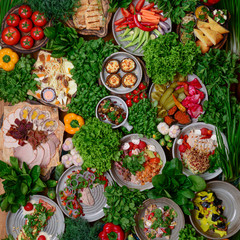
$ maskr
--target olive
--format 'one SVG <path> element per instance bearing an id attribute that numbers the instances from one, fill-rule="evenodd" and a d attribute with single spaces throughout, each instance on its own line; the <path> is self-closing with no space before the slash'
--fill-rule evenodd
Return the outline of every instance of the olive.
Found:
<path id="1" fill-rule="evenodd" d="M 216 214 L 212 214 L 212 221 L 214 221 L 214 222 L 220 219 L 220 215 Z"/>
<path id="2" fill-rule="evenodd" d="M 217 227 L 223 229 L 225 229 L 226 224 L 223 222 L 221 222 L 217 224 Z"/>
<path id="3" fill-rule="evenodd" d="M 201 200 L 205 200 L 207 198 L 207 194 L 206 196 L 202 196 L 201 199 Z"/>
<path id="4" fill-rule="evenodd" d="M 203 202 L 202 205 L 204 208 L 209 208 L 210 207 L 210 203 L 208 202 Z"/>
<path id="5" fill-rule="evenodd" d="M 198 218 L 202 219 L 204 216 L 203 214 L 199 213 Z"/>
<path id="6" fill-rule="evenodd" d="M 219 209 L 220 214 L 222 215 L 223 213 L 223 208 L 221 206 Z"/>
<path id="7" fill-rule="evenodd" d="M 199 210 L 199 207 L 195 205 L 194 204 L 194 208 L 195 210 Z"/>
<path id="8" fill-rule="evenodd" d="M 214 206 L 217 206 L 222 204 L 222 200 L 221 200 L 217 198 L 215 198 L 214 201 Z"/>

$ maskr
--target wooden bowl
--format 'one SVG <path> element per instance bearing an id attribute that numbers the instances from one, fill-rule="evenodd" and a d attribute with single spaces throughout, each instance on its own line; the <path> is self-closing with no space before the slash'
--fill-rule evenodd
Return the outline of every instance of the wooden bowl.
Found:
<path id="1" fill-rule="evenodd" d="M 17 52 L 26 54 L 35 52 L 39 50 L 44 46 L 45 46 L 48 40 L 49 39 L 45 36 L 43 39 L 39 40 L 33 40 L 35 41 L 33 47 L 30 49 L 25 49 L 21 46 L 20 41 L 15 45 L 7 45 L 7 44 L 3 42 L 2 37 L 0 39 L 0 45 L 3 47 L 7 47 Z M 8 26 L 6 22 L 6 19 L 9 14 L 13 14 L 14 13 L 18 15 L 18 10 L 21 5 L 19 5 L 10 9 L 4 17 L 1 28 L 1 32 Z M 16 28 L 18 29 L 21 35 L 21 37 L 26 36 L 30 36 L 30 32 L 28 33 L 24 33 L 20 31 L 18 25 Z M 43 28 L 41 29 L 45 29 L 47 27 L 51 26 L 51 19 Z M 33 25 L 34 27 L 34 24 Z"/>
<path id="2" fill-rule="evenodd" d="M 216 45 L 214 47 L 214 45 L 211 47 L 209 47 L 215 49 L 219 49 L 223 48 L 224 44 L 226 43 L 229 33 L 225 34 L 222 34 L 224 38 Z M 229 14 L 229 10 L 227 16 L 228 17 L 226 21 L 222 26 L 226 28 L 227 30 L 228 28 L 228 23 L 231 17 L 230 12 Z M 177 25 L 176 33 L 179 35 L 179 39 L 180 39 L 181 31 L 181 23 Z"/>
<path id="3" fill-rule="evenodd" d="M 108 33 L 108 25 L 111 19 L 112 15 L 113 14 L 108 12 L 109 6 L 109 1 L 107 0 L 101 0 L 103 9 L 103 13 L 105 18 L 105 23 L 104 27 L 100 27 L 102 28 L 98 31 L 99 30 L 95 30 L 83 29 L 81 30 L 75 27 L 75 25 L 72 19 L 67 20 L 66 22 L 67 26 L 74 28 L 75 28 L 78 33 L 82 35 L 94 35 L 102 38 L 106 36 Z"/>

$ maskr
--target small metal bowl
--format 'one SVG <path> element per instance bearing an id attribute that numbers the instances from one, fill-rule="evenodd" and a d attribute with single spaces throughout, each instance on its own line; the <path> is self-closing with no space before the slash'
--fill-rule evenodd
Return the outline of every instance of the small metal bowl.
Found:
<path id="1" fill-rule="evenodd" d="M 114 129 L 118 128 L 122 126 L 126 128 L 129 132 L 134 127 L 128 124 L 130 123 L 127 122 L 128 116 L 128 108 L 124 100 L 119 97 L 112 95 L 111 95 L 103 98 L 99 101 L 96 107 L 95 113 L 97 118 L 101 121 L 105 123 L 107 123 L 111 125 L 113 129 Z M 98 109 L 101 102 L 106 99 L 107 99 L 114 103 L 116 105 L 122 108 L 126 113 L 126 117 L 123 122 L 118 125 L 111 123 L 108 119 L 104 120 L 99 116 Z"/>

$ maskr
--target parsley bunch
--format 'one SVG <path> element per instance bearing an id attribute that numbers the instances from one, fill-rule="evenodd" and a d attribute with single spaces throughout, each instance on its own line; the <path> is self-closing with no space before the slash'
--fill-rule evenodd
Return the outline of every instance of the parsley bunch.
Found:
<path id="1" fill-rule="evenodd" d="M 36 61 L 28 55 L 26 57 L 22 56 L 15 66 L 14 70 L 8 72 L 2 69 L 0 69 L 0 100 L 5 100 L 3 101 L 8 102 L 14 105 L 15 104 L 19 102 L 22 102 L 26 100 L 28 96 L 27 94 L 28 90 L 30 90 L 34 92 L 37 90 L 37 81 L 34 80 L 35 77 L 37 77 L 36 74 L 30 74 L 33 69 L 33 65 Z"/>

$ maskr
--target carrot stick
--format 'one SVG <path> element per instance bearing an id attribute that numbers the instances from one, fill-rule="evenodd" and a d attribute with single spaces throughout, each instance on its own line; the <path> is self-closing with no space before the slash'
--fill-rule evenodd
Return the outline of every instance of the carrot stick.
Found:
<path id="1" fill-rule="evenodd" d="M 142 9 L 141 12 L 144 14 L 154 15 L 155 13 L 151 11 Z"/>

